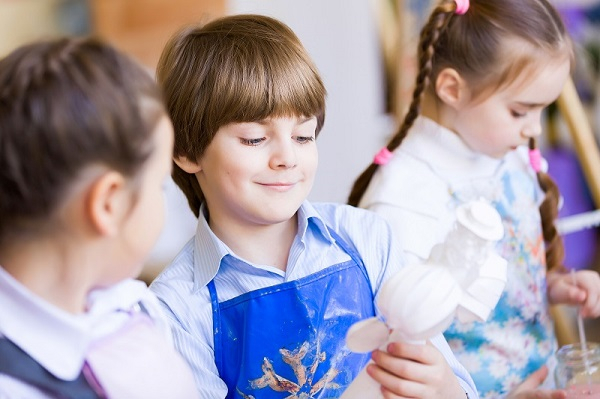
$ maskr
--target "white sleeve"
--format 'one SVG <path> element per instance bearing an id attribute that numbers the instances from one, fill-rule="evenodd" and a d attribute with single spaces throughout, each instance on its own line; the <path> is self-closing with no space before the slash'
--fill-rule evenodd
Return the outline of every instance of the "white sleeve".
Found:
<path id="1" fill-rule="evenodd" d="M 459 381 L 459 383 L 467 395 L 469 399 L 479 398 L 475 384 L 467 370 L 464 367 L 458 360 L 453 353 L 446 340 L 442 334 L 438 334 L 429 340 L 442 354 L 454 372 Z"/>

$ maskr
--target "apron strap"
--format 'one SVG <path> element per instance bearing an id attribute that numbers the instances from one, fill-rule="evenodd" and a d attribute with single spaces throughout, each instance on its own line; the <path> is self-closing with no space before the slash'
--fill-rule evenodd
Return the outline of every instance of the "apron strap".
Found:
<path id="1" fill-rule="evenodd" d="M 370 286 L 370 280 L 367 272 L 361 257 L 353 246 L 348 243 L 343 239 L 331 228 L 327 226 L 329 232 L 336 242 L 342 249 L 348 253 L 348 254 L 354 261 L 359 267 L 364 276 L 369 284 Z"/>
<path id="2" fill-rule="evenodd" d="M 213 278 L 207 285 L 211 299 L 212 311 L 214 344 L 213 345 L 213 349 L 217 370 L 222 370 L 223 362 L 221 355 L 220 357 L 221 352 L 216 350 L 216 348 L 220 348 L 222 344 L 222 336 L 223 338 L 222 329 L 220 323 L 220 310 L 218 298 L 216 289 Z"/>

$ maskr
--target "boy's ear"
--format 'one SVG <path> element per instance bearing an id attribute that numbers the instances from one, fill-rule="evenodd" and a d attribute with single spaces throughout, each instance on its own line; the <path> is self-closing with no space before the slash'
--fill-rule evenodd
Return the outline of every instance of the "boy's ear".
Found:
<path id="1" fill-rule="evenodd" d="M 126 182 L 123 175 L 115 171 L 111 171 L 104 174 L 93 183 L 89 189 L 86 201 L 86 212 L 95 231 L 104 236 L 113 236 L 117 234 L 121 225 L 123 218 L 127 213 L 131 205 L 131 196 L 126 186 Z"/>
<path id="2" fill-rule="evenodd" d="M 468 88 L 465 81 L 455 69 L 449 68 L 445 68 L 439 73 L 435 82 L 435 88 L 437 96 L 446 104 L 451 107 L 455 108 L 457 107 L 468 98 Z"/>
<path id="3" fill-rule="evenodd" d="M 202 168 L 198 162 L 189 160 L 187 157 L 183 156 L 178 156 L 180 157 L 174 157 L 173 159 L 174 161 L 181 169 L 190 174 L 194 174 L 201 171 Z"/>

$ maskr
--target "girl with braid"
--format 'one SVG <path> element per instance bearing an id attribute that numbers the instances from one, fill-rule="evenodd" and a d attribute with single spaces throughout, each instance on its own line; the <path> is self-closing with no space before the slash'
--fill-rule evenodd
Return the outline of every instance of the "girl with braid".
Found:
<path id="1" fill-rule="evenodd" d="M 597 273 L 586 270 L 577 272 L 573 280 L 563 266 L 563 246 L 553 222 L 557 214 L 559 191 L 545 171 L 545 165 L 536 146 L 536 139 L 541 133 L 542 111 L 558 97 L 572 68 L 573 48 L 559 15 L 547 0 L 478 0 L 464 1 L 442 0 L 433 10 L 421 33 L 418 52 L 419 70 L 410 107 L 398 131 L 357 180 L 349 197 L 349 204 L 374 210 L 388 220 L 413 262 L 426 259 L 434 245 L 444 240 L 454 222 L 454 209 L 468 200 L 483 198 L 492 203 L 502 216 L 506 236 L 498 244 L 499 253 L 509 261 L 507 286 L 497 306 L 485 323 L 454 324 L 444 333 L 458 359 L 472 374 L 482 398 L 561 398 L 565 392 L 552 389 L 553 354 L 557 347 L 548 305 L 561 303 L 579 305 L 583 317 L 598 317 L 600 313 L 600 279 Z"/>

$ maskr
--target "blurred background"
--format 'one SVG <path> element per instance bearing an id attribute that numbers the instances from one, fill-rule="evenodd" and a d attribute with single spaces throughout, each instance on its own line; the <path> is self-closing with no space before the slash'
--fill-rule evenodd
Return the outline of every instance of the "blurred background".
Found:
<path id="1" fill-rule="evenodd" d="M 364 0 L 151 0 L 0 0 L 0 57 L 22 43 L 39 38 L 61 35 L 98 35 L 139 60 L 153 74 L 161 51 L 168 38 L 185 24 L 201 23 L 222 15 L 238 13 L 257 13 L 269 15 L 283 20 L 297 33 L 320 69 L 328 91 L 326 124 L 318 139 L 320 162 L 316 181 L 310 200 L 345 202 L 354 179 L 370 162 L 373 155 L 384 143 L 393 126 L 393 119 L 387 111 L 385 80 L 380 35 L 374 4 Z M 150 279 L 167 264 L 194 232 L 196 222 L 185 199 L 173 183 L 168 189 L 168 216 L 165 228 L 142 276 L 146 280 Z M 391 24 L 397 19 L 394 10 L 388 9 Z"/>
<path id="2" fill-rule="evenodd" d="M 345 202 L 354 179 L 370 163 L 373 156 L 389 137 L 402 116 L 411 93 L 415 67 L 415 50 L 419 29 L 431 8 L 428 0 L 67 0 L 0 0 L 0 57 L 21 44 L 41 38 L 64 35 L 98 35 L 134 57 L 153 73 L 161 51 L 168 38 L 185 24 L 201 23 L 226 14 L 255 13 L 270 15 L 287 23 L 297 34 L 317 64 L 328 91 L 326 124 L 318 140 L 320 163 L 314 188 L 309 200 Z M 584 122 L 592 131 L 594 143 L 588 150 L 595 157 L 598 153 L 597 139 L 600 122 L 600 60 L 600 0 L 553 0 L 568 26 L 577 48 L 577 66 L 573 79 L 586 117 Z M 547 113 L 547 124 L 543 152 L 550 162 L 550 173 L 559 183 L 565 200 L 560 217 L 590 211 L 600 207 L 600 197 L 591 192 L 590 187 L 600 186 L 600 181 L 593 181 L 580 163 L 581 155 L 573 146 L 573 137 L 558 107 L 552 105 Z M 166 226 L 140 278 L 148 282 L 168 263 L 194 232 L 196 222 L 183 195 L 172 183 L 168 190 L 168 214 Z M 598 228 L 592 228 L 566 235 L 567 263 L 572 268 L 598 268 Z M 589 325 L 595 341 L 600 341 L 600 327 Z"/>

